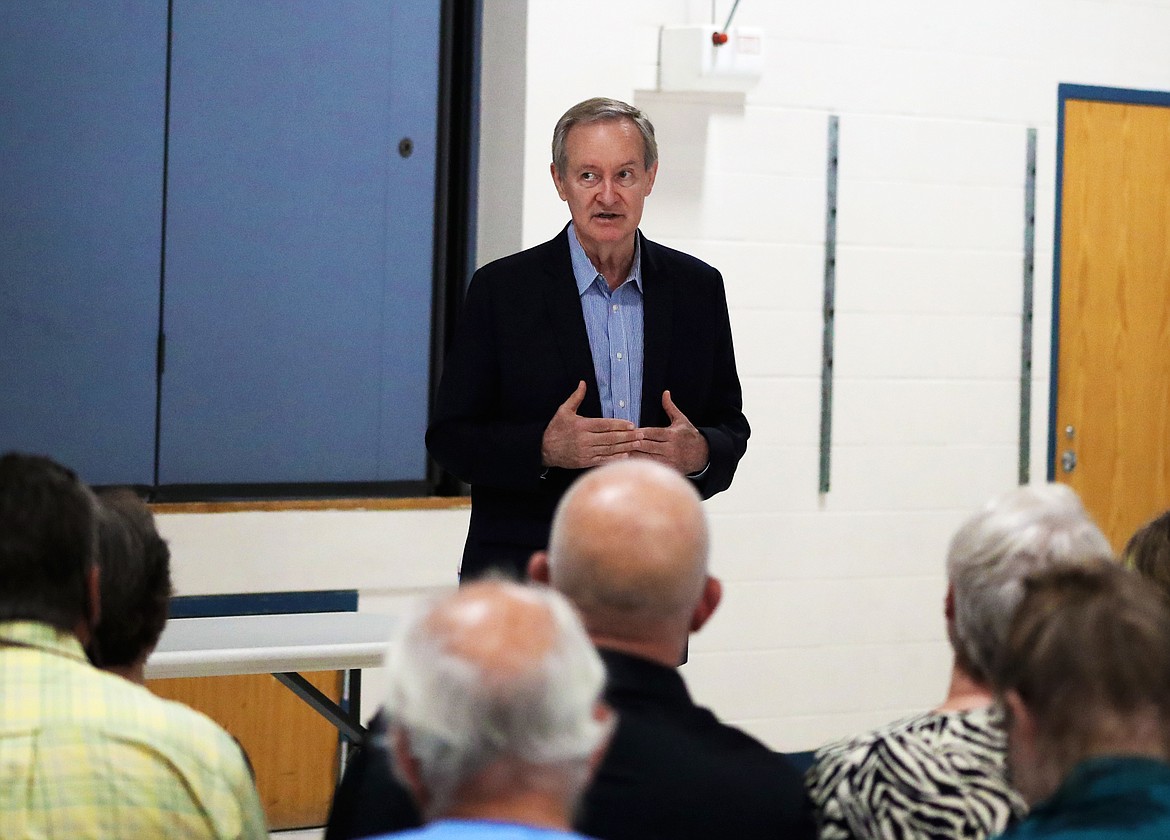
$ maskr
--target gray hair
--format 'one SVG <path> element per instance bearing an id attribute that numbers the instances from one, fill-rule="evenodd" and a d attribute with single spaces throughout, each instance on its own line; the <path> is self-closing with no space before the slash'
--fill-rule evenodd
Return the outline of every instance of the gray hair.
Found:
<path id="1" fill-rule="evenodd" d="M 572 106 L 557 122 L 552 139 L 552 160 L 560 177 L 565 177 L 568 164 L 566 144 L 569 132 L 575 125 L 614 121 L 626 119 L 631 120 L 642 136 L 644 152 L 644 168 L 649 169 L 658 161 L 658 151 L 654 128 L 648 117 L 640 109 L 619 100 L 595 97 Z"/>
<path id="2" fill-rule="evenodd" d="M 1078 565 L 1113 557 L 1109 543 L 1084 508 L 1076 493 L 1065 484 L 1051 484 L 1019 487 L 992 500 L 960 527 L 951 540 L 947 557 L 947 576 L 953 591 L 954 613 L 951 641 L 957 656 L 973 677 L 987 682 L 1006 639 L 1013 615 L 1024 594 L 1024 580 L 1031 574 L 1061 566 Z"/>
<path id="3" fill-rule="evenodd" d="M 596 710 L 605 682 L 604 666 L 570 603 L 554 590 L 491 580 L 469 585 L 500 587 L 507 597 L 546 608 L 553 638 L 542 656 L 529 658 L 516 668 L 492 669 L 460 649 L 459 640 L 430 620 L 455 594 L 433 601 L 414 611 L 400 627 L 391 643 L 387 664 L 390 678 L 387 706 L 391 732 L 398 728 L 406 735 L 429 799 L 424 809 L 429 819 L 447 813 L 464 784 L 495 762 L 507 762 L 518 784 L 561 791 L 574 803 L 588 782 L 589 758 L 609 734 L 613 715 L 599 720 Z"/>

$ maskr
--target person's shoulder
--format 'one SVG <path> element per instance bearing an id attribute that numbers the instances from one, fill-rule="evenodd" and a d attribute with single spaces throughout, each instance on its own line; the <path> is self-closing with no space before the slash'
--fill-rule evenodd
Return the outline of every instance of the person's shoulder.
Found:
<path id="1" fill-rule="evenodd" d="M 871 747 L 877 743 L 919 738 L 922 732 L 938 728 L 943 717 L 934 712 L 922 712 L 897 719 L 867 731 L 843 737 L 827 744 L 817 751 L 820 754 L 846 753 Z"/>
<path id="2" fill-rule="evenodd" d="M 613 704 L 618 716 L 617 728 L 594 782 L 587 793 L 578 829 L 588 835 L 607 836 L 723 836 L 745 838 L 812 836 L 812 825 L 801 775 L 789 760 L 745 731 L 719 720 L 708 710 L 676 695 L 653 698 L 643 697 L 629 704 Z"/>
<path id="3" fill-rule="evenodd" d="M 159 697 L 148 689 L 121 676 L 94 667 L 86 663 L 68 661 L 65 665 L 71 690 L 92 698 L 92 702 L 72 711 L 71 725 L 91 733 L 98 738 L 110 738 L 127 743 L 173 743 L 189 745 L 196 751 L 216 747 L 226 742 L 235 745 L 230 737 L 219 725 L 203 714 L 185 705 Z"/>
<path id="4" fill-rule="evenodd" d="M 157 714 L 158 720 L 168 728 L 177 731 L 188 732 L 202 740 L 212 740 L 232 742 L 230 737 L 222 727 L 205 714 L 185 704 L 158 696 L 144 689 L 147 695 L 143 699 L 144 706 Z"/>
<path id="5" fill-rule="evenodd" d="M 474 272 L 473 282 L 482 283 L 498 283 L 525 277 L 538 270 L 563 261 L 571 266 L 566 228 L 550 240 L 517 252 L 489 261 Z"/>
<path id="6" fill-rule="evenodd" d="M 767 763 L 784 764 L 785 760 L 780 754 L 746 731 L 736 726 L 721 720 L 708 710 L 704 709 L 711 717 L 713 731 L 717 732 L 723 745 L 744 755 L 753 756 L 758 760 Z"/>
<path id="7" fill-rule="evenodd" d="M 659 705 L 642 702 L 630 716 L 636 728 L 642 729 L 648 739 L 653 739 L 656 734 L 670 752 L 686 753 L 694 757 L 703 756 L 737 766 L 756 774 L 776 773 L 786 777 L 795 776 L 795 771 L 786 758 L 743 729 L 721 720 L 708 708 L 690 703 L 688 708 L 676 700 Z M 627 711 L 619 704 L 614 704 L 621 717 Z"/>
<path id="8" fill-rule="evenodd" d="M 847 736 L 828 743 L 816 750 L 814 763 L 808 772 L 809 785 L 828 784 L 843 775 L 853 775 L 875 765 L 876 758 L 883 753 L 885 747 L 921 741 L 923 730 L 928 730 L 936 723 L 938 716 L 931 713 L 919 713 L 862 733 Z"/>
<path id="9" fill-rule="evenodd" d="M 832 743 L 817 751 L 815 762 L 806 775 L 807 792 L 820 813 L 823 826 L 834 827 L 822 836 L 847 836 L 835 833 L 842 825 L 864 823 L 873 836 L 987 836 L 1003 829 L 1013 815 L 1022 813 L 1022 805 L 1003 777 L 1003 744 L 983 743 L 987 714 L 967 712 L 929 712 L 902 719 L 875 730 Z M 937 827 L 946 825 L 954 829 L 952 833 L 939 833 Z M 930 778 L 934 786 L 923 788 L 923 778 Z"/>
<path id="10" fill-rule="evenodd" d="M 124 737 L 137 740 L 149 748 L 189 761 L 213 772 L 248 772 L 241 747 L 221 726 L 206 715 L 184 704 L 157 696 L 146 688 L 110 674 L 102 674 L 112 681 L 106 687 L 107 702 L 117 703 L 117 713 L 108 720 L 107 728 L 125 730 Z"/>
<path id="11" fill-rule="evenodd" d="M 87 702 L 64 704 L 53 697 L 42 721 L 47 749 L 55 749 L 64 734 L 69 737 L 64 746 L 74 779 L 92 779 L 95 793 L 112 802 L 133 788 L 135 806 L 126 808 L 126 819 L 175 819 L 176 833 L 193 836 L 185 827 L 190 820 L 210 819 L 220 830 L 212 836 L 258 838 L 265 835 L 263 813 L 242 751 L 229 734 L 207 717 L 186 706 L 160 698 L 141 685 L 84 663 L 67 661 L 68 672 L 55 674 L 68 692 L 64 697 L 85 697 Z M 149 791 L 147 798 L 136 798 L 141 791 Z M 110 776 L 109 767 L 117 767 L 119 772 Z M 141 832 L 130 831 L 124 836 L 140 836 Z"/>
<path id="12" fill-rule="evenodd" d="M 643 265 L 648 265 L 652 270 L 668 272 L 674 275 L 718 280 L 722 277 L 717 269 L 703 260 L 689 253 L 653 241 L 642 235 L 641 240 Z"/>

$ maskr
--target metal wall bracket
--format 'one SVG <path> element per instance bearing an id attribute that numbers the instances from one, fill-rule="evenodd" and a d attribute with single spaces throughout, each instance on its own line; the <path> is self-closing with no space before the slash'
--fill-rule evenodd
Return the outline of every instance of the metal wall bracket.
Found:
<path id="1" fill-rule="evenodd" d="M 1027 128 L 1027 139 L 1024 224 L 1023 291 L 1021 322 L 1020 412 L 1019 427 L 1019 464 L 1018 483 L 1023 486 L 1030 481 L 1030 469 L 1033 332 L 1034 296 L 1035 224 L 1037 153 L 1037 128 Z"/>
<path id="2" fill-rule="evenodd" d="M 835 279 L 837 236 L 839 116 L 830 114 L 828 126 L 828 146 L 826 184 L 826 226 L 824 254 L 823 330 L 821 386 L 819 493 L 827 493 L 830 488 L 833 364 L 834 356 L 835 302 Z"/>

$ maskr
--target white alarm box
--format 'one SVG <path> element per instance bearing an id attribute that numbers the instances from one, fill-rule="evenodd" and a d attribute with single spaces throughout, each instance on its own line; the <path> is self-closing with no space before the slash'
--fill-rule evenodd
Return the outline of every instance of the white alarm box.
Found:
<path id="1" fill-rule="evenodd" d="M 762 29 L 753 27 L 731 28 L 726 34 L 726 43 L 716 44 L 713 38 L 719 31 L 714 25 L 700 26 L 662 27 L 660 38 L 659 88 L 663 91 L 713 91 L 744 92 L 752 88 L 761 79 L 764 63 L 764 46 Z"/>

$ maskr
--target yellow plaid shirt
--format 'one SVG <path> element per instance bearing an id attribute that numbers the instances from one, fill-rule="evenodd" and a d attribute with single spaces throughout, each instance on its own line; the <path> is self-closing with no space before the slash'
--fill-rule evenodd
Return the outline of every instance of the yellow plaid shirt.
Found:
<path id="1" fill-rule="evenodd" d="M 237 745 L 216 723 L 188 707 L 158 698 L 141 686 L 91 667 L 77 639 L 42 623 L 0 621 L 0 837 L 4 840 L 137 840 L 141 838 L 268 838 L 256 789 Z"/>

